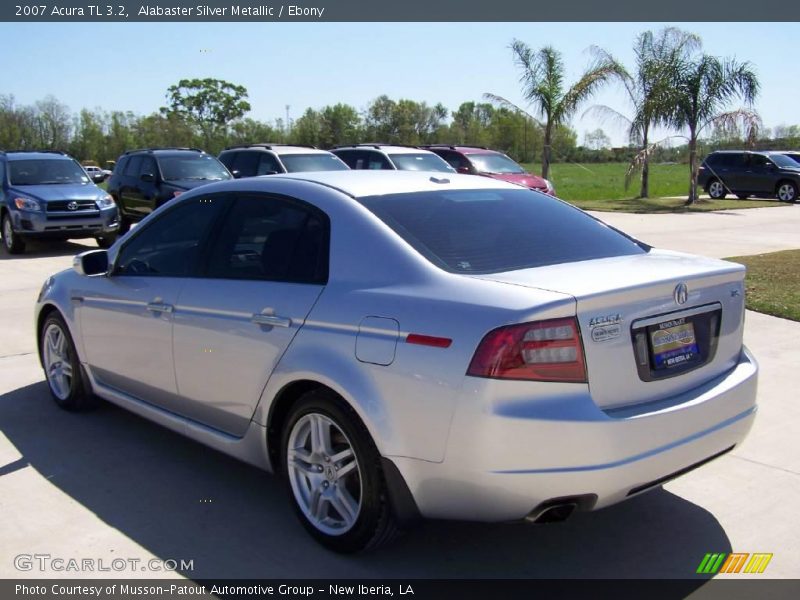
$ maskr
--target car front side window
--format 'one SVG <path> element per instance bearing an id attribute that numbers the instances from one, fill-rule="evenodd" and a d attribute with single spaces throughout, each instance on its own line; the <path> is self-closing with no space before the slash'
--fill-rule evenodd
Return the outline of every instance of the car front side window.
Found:
<path id="1" fill-rule="evenodd" d="M 225 204 L 224 199 L 217 197 L 206 197 L 183 202 L 174 207 L 143 226 L 141 231 L 134 231 L 130 240 L 121 249 L 113 272 L 115 276 L 189 277 L 195 273 L 203 244 Z"/>

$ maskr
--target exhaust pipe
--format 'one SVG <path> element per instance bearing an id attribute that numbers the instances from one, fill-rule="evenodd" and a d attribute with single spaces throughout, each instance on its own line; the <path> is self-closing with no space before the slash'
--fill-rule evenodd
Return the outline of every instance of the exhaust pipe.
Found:
<path id="1" fill-rule="evenodd" d="M 593 494 L 587 494 L 578 496 L 558 498 L 551 499 L 540 504 L 525 517 L 525 521 L 533 523 L 552 523 L 566 521 L 576 510 L 587 511 L 592 509 L 597 500 L 597 496 Z"/>

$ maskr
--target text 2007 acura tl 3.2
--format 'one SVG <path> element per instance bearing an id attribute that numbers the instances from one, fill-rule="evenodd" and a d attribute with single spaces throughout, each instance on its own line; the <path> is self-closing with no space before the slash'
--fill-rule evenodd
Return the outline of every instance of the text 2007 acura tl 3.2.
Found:
<path id="1" fill-rule="evenodd" d="M 81 409 L 100 397 L 247 462 L 285 474 L 289 493 L 303 526 L 324 545 L 345 552 L 376 546 L 412 516 L 490 521 L 560 519 L 573 511 L 605 507 L 652 488 L 733 448 L 743 440 L 755 416 L 757 365 L 742 343 L 744 311 L 743 266 L 647 247 L 559 200 L 497 180 L 451 174 L 361 171 L 280 175 L 211 184 L 184 194 L 158 210 L 108 250 L 92 250 L 75 258 L 74 268 L 47 279 L 37 302 L 36 322 L 41 358 L 52 395 L 64 409 Z"/>

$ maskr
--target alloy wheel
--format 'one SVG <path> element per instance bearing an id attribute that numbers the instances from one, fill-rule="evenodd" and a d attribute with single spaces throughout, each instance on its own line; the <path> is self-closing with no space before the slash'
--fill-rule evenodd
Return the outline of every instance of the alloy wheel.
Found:
<path id="1" fill-rule="evenodd" d="M 71 358 L 69 354 L 67 337 L 59 325 L 51 322 L 46 329 L 43 338 L 44 342 L 43 359 L 47 380 L 53 394 L 60 400 L 64 401 L 69 397 L 73 378 Z"/>
<path id="2" fill-rule="evenodd" d="M 328 416 L 313 412 L 304 415 L 295 423 L 290 433 L 287 445 L 287 469 L 293 495 L 300 509 L 311 524 L 322 533 L 335 536 L 344 534 L 352 528 L 358 519 L 362 506 L 363 489 L 361 469 L 352 444 L 340 427 Z"/>

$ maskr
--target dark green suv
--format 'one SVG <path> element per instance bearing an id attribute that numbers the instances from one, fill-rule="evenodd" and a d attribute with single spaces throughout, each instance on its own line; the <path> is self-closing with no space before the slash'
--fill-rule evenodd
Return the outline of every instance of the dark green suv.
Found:
<path id="1" fill-rule="evenodd" d="M 729 193 L 742 199 L 752 196 L 777 199 L 786 202 L 796 202 L 800 186 L 800 164 L 783 152 L 773 151 L 752 152 L 748 151 L 717 151 L 709 155 L 704 161 L 699 170 L 698 183 L 709 195 L 712 199 L 722 199 Z"/>

